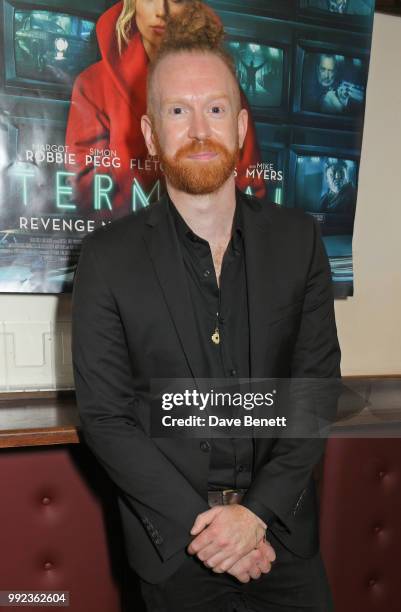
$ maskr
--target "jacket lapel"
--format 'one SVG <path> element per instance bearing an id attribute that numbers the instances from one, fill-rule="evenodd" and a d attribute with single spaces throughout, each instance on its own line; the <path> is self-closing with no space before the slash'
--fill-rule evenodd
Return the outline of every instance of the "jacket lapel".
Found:
<path id="1" fill-rule="evenodd" d="M 168 308 L 183 350 L 185 354 L 190 371 L 195 379 L 204 377 L 202 366 L 202 358 L 194 315 L 186 277 L 185 267 L 171 216 L 168 212 L 168 203 L 166 193 L 159 201 L 150 207 L 144 234 L 144 239 Z"/>
<path id="2" fill-rule="evenodd" d="M 244 229 L 245 255 L 247 281 L 250 341 L 250 377 L 255 378 L 266 377 L 266 356 L 268 344 L 268 317 L 270 309 L 279 293 L 280 263 L 278 259 L 278 250 L 273 247 L 275 237 L 272 230 L 271 205 L 262 203 L 255 199 L 251 200 L 245 199 L 238 190 L 237 197 L 241 199 Z"/>

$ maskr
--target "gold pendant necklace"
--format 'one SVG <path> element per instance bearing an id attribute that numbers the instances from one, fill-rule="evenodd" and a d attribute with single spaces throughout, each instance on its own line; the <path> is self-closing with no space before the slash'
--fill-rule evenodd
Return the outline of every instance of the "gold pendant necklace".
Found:
<path id="1" fill-rule="evenodd" d="M 212 340 L 214 344 L 218 345 L 220 342 L 220 337 L 219 330 L 216 326 L 216 328 L 214 332 L 211 337 Z"/>
<path id="2" fill-rule="evenodd" d="M 218 324 L 218 319 L 219 313 L 217 313 L 216 318 L 216 323 L 214 332 L 211 337 L 212 342 L 217 345 L 220 343 L 220 336 Z"/>

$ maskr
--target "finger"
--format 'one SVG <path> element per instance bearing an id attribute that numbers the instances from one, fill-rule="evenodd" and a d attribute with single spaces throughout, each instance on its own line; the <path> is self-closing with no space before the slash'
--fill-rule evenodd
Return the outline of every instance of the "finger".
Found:
<path id="1" fill-rule="evenodd" d="M 210 544 L 200 549 L 197 556 L 203 563 L 209 567 L 214 567 L 219 561 L 224 559 L 224 555 L 221 550 L 221 549 L 213 540 Z"/>
<path id="2" fill-rule="evenodd" d="M 249 567 L 249 563 L 247 559 L 244 557 L 239 561 L 231 565 L 226 571 L 228 573 L 232 575 L 236 575 L 246 573 Z"/>
<path id="3" fill-rule="evenodd" d="M 251 567 L 257 563 L 263 563 L 263 557 L 262 553 L 258 550 L 253 549 L 252 551 L 242 557 L 232 565 L 228 567 L 229 568 L 224 571 L 228 571 L 232 569 L 237 570 L 241 572 L 248 572 Z M 230 564 L 234 557 L 232 557 L 226 561 L 228 562 L 223 562 L 222 566 Z"/>
<path id="4" fill-rule="evenodd" d="M 268 562 L 274 562 L 276 559 L 276 554 L 274 549 L 268 541 L 266 541 L 259 544 L 257 550 L 259 550 L 263 555 L 265 557 L 270 561 Z"/>
<path id="5" fill-rule="evenodd" d="M 248 573 L 246 572 L 242 572 L 236 573 L 238 572 L 232 572 L 231 569 L 229 573 L 239 580 L 239 581 L 243 583 L 247 583 L 250 582 L 251 579 Z"/>
<path id="6" fill-rule="evenodd" d="M 272 565 L 269 563 L 265 564 L 261 568 L 262 573 L 266 574 L 270 572 L 272 568 Z"/>
<path id="7" fill-rule="evenodd" d="M 260 569 L 256 564 L 255 566 L 251 567 L 248 573 L 252 579 L 259 579 L 262 573 Z"/>
<path id="8" fill-rule="evenodd" d="M 262 573 L 269 573 L 269 572 L 271 569 L 271 564 L 268 560 L 264 558 L 262 561 L 258 562 L 258 565 Z"/>
<path id="9" fill-rule="evenodd" d="M 250 568 L 261 558 L 258 552 L 254 550 L 241 558 L 240 560 L 231 565 L 225 570 L 229 573 L 241 574 L 248 573 Z M 230 558 L 223 564 L 227 563 L 227 565 L 232 562 Z"/>
<path id="10" fill-rule="evenodd" d="M 222 573 L 226 572 L 231 568 L 236 565 L 245 571 L 246 571 L 248 567 L 248 563 L 243 561 L 245 558 L 243 557 L 238 560 L 235 556 L 227 556 L 217 555 L 208 561 L 213 570 L 217 573 Z"/>
<path id="11" fill-rule="evenodd" d="M 198 535 L 204 528 L 208 526 L 221 511 L 221 507 L 215 506 L 208 510 L 199 514 L 196 518 L 194 523 L 190 531 L 190 535 Z"/>
<path id="12" fill-rule="evenodd" d="M 268 558 L 270 562 L 274 562 L 276 559 L 276 553 L 274 549 L 271 545 L 270 542 L 266 541 L 267 548 Z"/>
<path id="13" fill-rule="evenodd" d="M 188 554 L 197 554 L 203 549 L 213 544 L 213 536 L 211 532 L 206 528 L 202 533 L 194 538 L 191 542 L 187 548 Z"/>
<path id="14" fill-rule="evenodd" d="M 229 551 L 222 551 L 220 546 L 217 550 L 217 552 L 209 557 L 204 559 L 204 564 L 213 569 L 217 569 L 220 573 L 226 571 L 245 556 L 241 555 L 239 556 Z M 203 551 L 201 551 L 202 556 L 203 558 Z"/>

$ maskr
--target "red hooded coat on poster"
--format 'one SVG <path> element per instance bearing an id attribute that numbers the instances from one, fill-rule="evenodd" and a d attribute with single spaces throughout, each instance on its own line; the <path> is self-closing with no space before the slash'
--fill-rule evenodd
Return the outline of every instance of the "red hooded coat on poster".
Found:
<path id="1" fill-rule="evenodd" d="M 66 134 L 66 142 L 70 152 L 75 154 L 76 162 L 69 170 L 75 174 L 76 200 L 80 210 L 87 215 L 94 210 L 94 174 L 108 175 L 113 180 L 113 191 L 109 198 L 113 207 L 113 218 L 126 214 L 132 210 L 132 185 L 136 179 L 145 194 L 149 195 L 161 176 L 156 163 L 149 158 L 140 125 L 141 117 L 146 111 L 146 84 L 149 59 L 145 50 L 140 32 L 136 29 L 120 54 L 118 49 L 116 33 L 116 23 L 122 8 L 121 1 L 104 13 L 97 22 L 96 31 L 102 59 L 89 67 L 77 77 L 73 90 Z M 247 177 L 247 170 L 253 168 L 261 161 L 254 124 L 250 116 L 248 131 L 237 169 L 237 186 L 244 191 L 251 185 L 255 195 L 261 198 L 265 196 L 265 186 L 263 178 Z M 94 166 L 102 159 L 102 151 L 110 150 L 111 167 Z M 242 92 L 242 104 L 249 110 L 246 98 Z M 92 154 L 94 149 L 100 151 L 96 159 Z M 111 186 L 108 178 L 105 183 L 106 191 Z"/>

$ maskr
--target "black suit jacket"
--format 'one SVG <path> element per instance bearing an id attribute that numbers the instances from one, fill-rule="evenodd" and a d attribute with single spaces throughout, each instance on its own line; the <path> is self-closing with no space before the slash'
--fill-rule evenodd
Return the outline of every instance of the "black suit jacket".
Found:
<path id="1" fill-rule="evenodd" d="M 156 583 L 168 577 L 185 558 L 190 529 L 197 514 L 207 509 L 207 486 L 210 452 L 201 439 L 150 438 L 149 384 L 152 378 L 197 378 L 202 357 L 199 353 L 196 329 L 185 279 L 185 270 L 165 196 L 157 203 L 96 230 L 84 238 L 73 289 L 72 345 L 75 386 L 82 430 L 87 443 L 118 487 L 118 498 L 129 561 L 133 569 L 145 580 Z M 337 338 L 329 264 L 316 222 L 304 212 L 262 203 L 237 191 L 243 211 L 250 325 L 251 377 L 340 377 L 340 351 Z M 324 439 L 259 439 L 255 440 L 255 476 L 247 497 L 271 509 L 278 518 L 271 529 L 290 550 L 303 557 L 312 556 L 318 550 L 318 527 L 312 470 L 324 451 Z"/>

